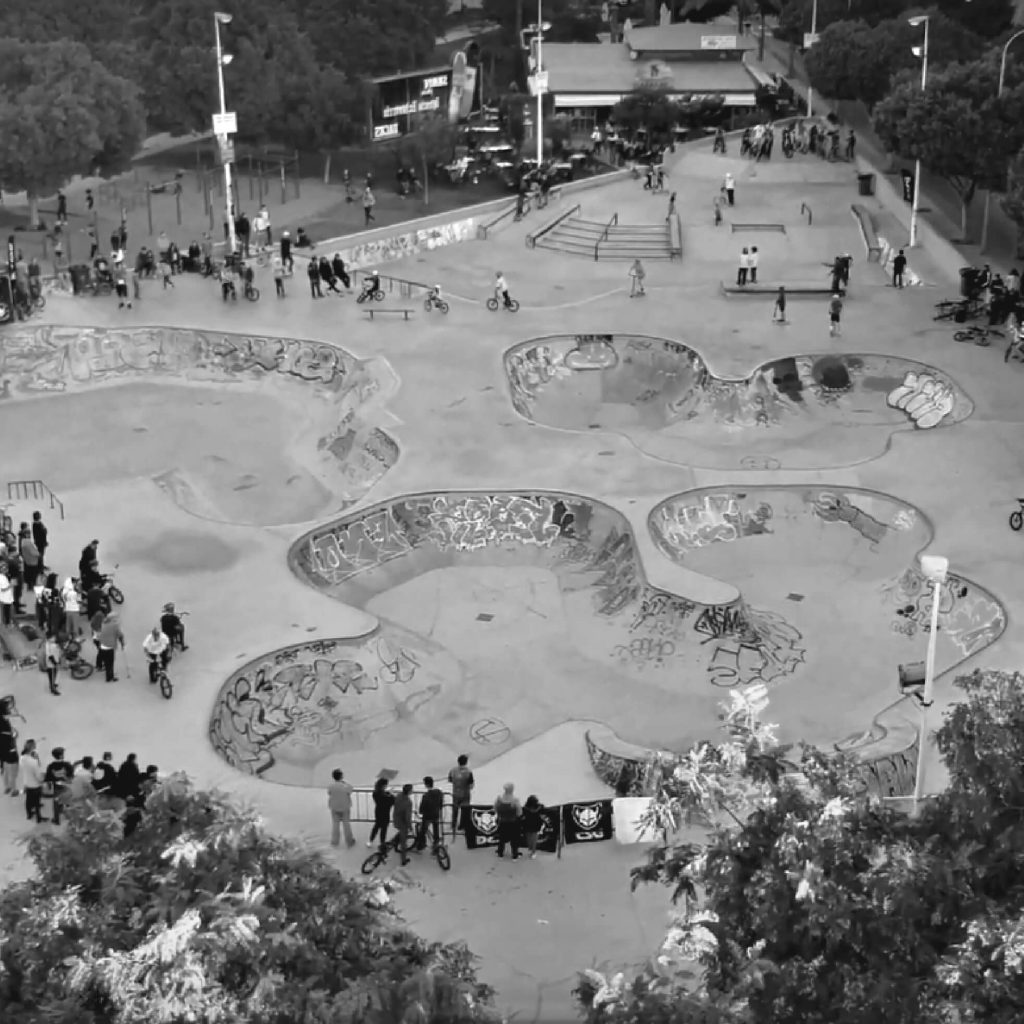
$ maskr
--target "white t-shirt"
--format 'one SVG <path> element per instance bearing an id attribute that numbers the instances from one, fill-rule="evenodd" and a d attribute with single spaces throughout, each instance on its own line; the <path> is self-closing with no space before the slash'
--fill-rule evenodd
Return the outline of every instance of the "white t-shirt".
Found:
<path id="1" fill-rule="evenodd" d="M 42 788 L 45 772 L 37 758 L 31 755 L 23 754 L 19 762 L 19 772 L 22 788 L 31 789 Z"/>
<path id="2" fill-rule="evenodd" d="M 9 605 L 14 603 L 13 589 L 10 580 L 7 575 L 0 573 L 0 604 L 5 604 Z"/>
<path id="3" fill-rule="evenodd" d="M 161 632 L 158 637 L 154 637 L 152 633 L 147 634 L 142 646 L 144 651 L 150 655 L 156 656 L 161 654 L 167 650 L 170 644 L 169 638 Z"/>

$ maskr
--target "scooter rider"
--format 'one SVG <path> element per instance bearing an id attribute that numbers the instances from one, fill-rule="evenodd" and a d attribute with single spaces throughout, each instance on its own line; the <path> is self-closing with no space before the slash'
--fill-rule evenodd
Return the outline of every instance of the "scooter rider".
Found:
<path id="1" fill-rule="evenodd" d="M 170 660 L 170 641 L 167 635 L 162 631 L 160 626 L 156 626 L 147 636 L 142 645 L 148 661 L 149 678 L 151 683 L 156 683 L 158 668 L 165 670 Z"/>

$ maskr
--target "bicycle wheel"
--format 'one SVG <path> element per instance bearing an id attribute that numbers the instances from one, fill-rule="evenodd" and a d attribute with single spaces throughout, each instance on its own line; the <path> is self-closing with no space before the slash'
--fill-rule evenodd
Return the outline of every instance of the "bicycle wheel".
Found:
<path id="1" fill-rule="evenodd" d="M 448 303 L 442 300 L 438 303 L 438 307 L 442 314 L 447 314 L 450 308 Z"/>
<path id="2" fill-rule="evenodd" d="M 488 310 L 492 311 L 497 311 L 498 307 L 498 300 L 492 296 L 486 300 L 486 305 Z"/>
<path id="3" fill-rule="evenodd" d="M 45 308 L 46 302 L 45 297 L 41 294 L 34 298 L 32 305 L 35 310 L 41 311 Z"/>
<path id="4" fill-rule="evenodd" d="M 119 605 L 123 604 L 125 599 L 122 591 L 114 585 L 109 587 L 108 592 L 110 599 L 115 603 Z"/>
<path id="5" fill-rule="evenodd" d="M 1009 519 L 1010 528 L 1015 532 L 1019 532 L 1024 524 L 1024 514 L 1019 510 L 1010 514 Z"/>
<path id="6" fill-rule="evenodd" d="M 258 301 L 260 297 L 259 289 L 255 287 L 250 287 L 246 292 L 246 297 L 249 301 L 254 302 Z"/>
<path id="7" fill-rule="evenodd" d="M 173 687 L 170 678 L 166 672 L 161 671 L 158 676 L 158 680 L 161 694 L 166 699 L 171 699 L 173 692 Z"/>
<path id="8" fill-rule="evenodd" d="M 385 295 L 382 289 L 377 289 L 373 294 L 373 299 L 378 302 L 384 301 Z"/>
<path id="9" fill-rule="evenodd" d="M 77 680 L 83 680 L 88 678 L 93 674 L 94 666 L 84 659 L 80 659 L 69 663 L 69 671 L 72 677 Z"/>
<path id="10" fill-rule="evenodd" d="M 432 309 L 434 304 L 432 299 L 428 298 L 424 300 L 424 307 L 425 311 L 429 313 Z"/>
<path id="11" fill-rule="evenodd" d="M 969 330 L 960 330 L 954 332 L 953 337 L 956 342 L 966 342 L 974 339 L 976 335 L 976 332 Z"/>
<path id="12" fill-rule="evenodd" d="M 361 865 L 361 872 L 365 875 L 369 875 L 379 866 L 385 861 L 386 857 L 379 849 L 366 858 Z"/>
<path id="13" fill-rule="evenodd" d="M 442 844 L 435 848 L 434 853 L 438 863 L 443 871 L 449 871 L 451 866 L 450 857 L 446 846 Z"/>
<path id="14" fill-rule="evenodd" d="M 518 312 L 520 305 L 518 300 L 512 299 L 509 302 L 507 307 L 509 311 L 513 313 Z"/>

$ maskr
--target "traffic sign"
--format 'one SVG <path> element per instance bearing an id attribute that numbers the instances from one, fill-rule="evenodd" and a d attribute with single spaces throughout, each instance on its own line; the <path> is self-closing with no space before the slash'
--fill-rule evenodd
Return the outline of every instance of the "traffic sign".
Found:
<path id="1" fill-rule="evenodd" d="M 545 94 L 548 90 L 548 71 L 539 71 L 532 75 L 530 80 L 532 95 Z"/>
<path id="2" fill-rule="evenodd" d="M 803 49 L 808 49 L 819 41 L 820 37 L 820 33 L 804 33 L 803 40 Z"/>
<path id="3" fill-rule="evenodd" d="M 236 112 L 226 112 L 212 114 L 213 131 L 215 135 L 228 135 L 237 133 L 237 117 Z"/>

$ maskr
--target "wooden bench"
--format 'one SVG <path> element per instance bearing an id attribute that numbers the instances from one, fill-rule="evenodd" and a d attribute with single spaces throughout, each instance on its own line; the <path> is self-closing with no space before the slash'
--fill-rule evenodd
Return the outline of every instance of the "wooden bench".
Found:
<path id="1" fill-rule="evenodd" d="M 410 315 L 414 312 L 412 309 L 394 308 L 370 308 L 363 311 L 369 315 L 372 322 L 374 315 L 392 314 L 396 315 L 401 314 L 405 320 L 408 320 Z"/>
<path id="2" fill-rule="evenodd" d="M 851 204 L 851 211 L 858 224 L 868 255 L 868 261 L 881 262 L 882 246 L 879 240 L 872 215 L 867 208 L 859 204 Z"/>

